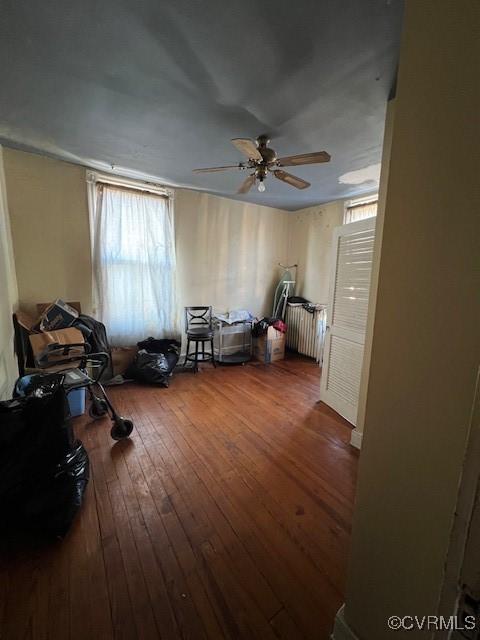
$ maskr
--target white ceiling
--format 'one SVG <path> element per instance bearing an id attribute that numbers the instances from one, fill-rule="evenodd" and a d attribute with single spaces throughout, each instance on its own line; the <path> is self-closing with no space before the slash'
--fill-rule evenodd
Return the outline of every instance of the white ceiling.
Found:
<path id="1" fill-rule="evenodd" d="M 192 168 L 236 163 L 243 159 L 229 141 L 233 137 L 253 137 L 267 132 L 278 155 L 327 150 L 333 158 L 329 164 L 296 167 L 290 171 L 312 183 L 310 188 L 301 192 L 269 176 L 263 195 L 255 190 L 239 199 L 292 210 L 373 190 L 376 186 L 374 179 L 353 183 L 338 182 L 340 177 L 366 169 L 380 161 L 386 102 L 395 82 L 403 6 L 402 0 L 298 0 L 293 3 L 282 0 L 101 0 L 48 0 L 40 4 L 24 0 L 3 0 L 0 6 L 0 140 L 7 144 L 37 150 L 77 162 L 155 178 L 163 182 L 232 197 L 245 175 L 236 169 L 228 173 L 193 175 Z"/>

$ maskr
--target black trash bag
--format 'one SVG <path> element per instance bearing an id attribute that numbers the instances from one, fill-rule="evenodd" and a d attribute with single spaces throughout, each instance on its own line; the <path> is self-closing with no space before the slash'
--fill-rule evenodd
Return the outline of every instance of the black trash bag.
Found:
<path id="1" fill-rule="evenodd" d="M 178 353 L 166 352 L 168 353 L 150 353 L 144 349 L 140 349 L 133 362 L 128 368 L 124 377 L 131 378 L 142 383 L 160 385 L 165 387 L 169 387 L 169 380 L 176 365 L 179 357 Z"/>
<path id="2" fill-rule="evenodd" d="M 177 340 L 166 338 L 168 339 L 156 339 L 152 337 L 147 338 L 147 339 L 137 343 L 139 350 L 144 350 L 150 353 L 164 354 L 169 353 L 175 353 L 179 355 L 180 351 L 181 343 Z"/>
<path id="3" fill-rule="evenodd" d="M 62 461 L 57 464 L 48 476 L 43 477 L 32 487 L 23 504 L 21 515 L 25 526 L 30 530 L 54 537 L 64 537 L 68 531 L 76 515 L 82 504 L 84 494 L 89 478 L 89 460 L 87 452 L 80 441 L 76 441 L 75 445 Z"/>
<path id="4" fill-rule="evenodd" d="M 62 384 L 63 377 L 55 373 L 55 377 L 49 376 L 51 383 L 50 392 L 40 397 L 33 395 L 15 400 L 0 402 L 0 468 L 2 472 L 0 479 L 0 502 L 14 492 L 16 487 L 22 485 L 24 478 L 33 475 L 40 475 L 45 468 L 51 469 L 73 448 L 74 438 L 67 399 Z"/>
<path id="5" fill-rule="evenodd" d="M 63 385 L 64 380 L 62 374 L 56 373 L 35 373 L 37 374 L 28 375 L 18 378 L 15 384 L 13 392 L 13 397 L 15 398 L 19 397 L 34 396 L 39 398 L 54 393 L 58 386 Z"/>
<path id="6" fill-rule="evenodd" d="M 88 478 L 88 457 L 81 444 L 75 441 L 65 392 L 62 385 L 63 376 L 51 374 L 42 392 L 40 386 L 29 396 L 8 401 L 0 402 L 0 468 L 2 472 L 0 478 L 0 528 L 5 532 L 19 531 L 24 532 L 34 530 L 38 533 L 61 536 L 65 534 L 79 506 Z M 87 465 L 84 459 L 82 455 L 87 456 Z"/>

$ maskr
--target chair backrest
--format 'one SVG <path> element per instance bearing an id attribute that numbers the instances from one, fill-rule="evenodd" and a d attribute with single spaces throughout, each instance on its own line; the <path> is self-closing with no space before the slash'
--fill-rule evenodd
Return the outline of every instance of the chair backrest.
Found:
<path id="1" fill-rule="evenodd" d="M 212 329 L 212 306 L 189 306 L 185 308 L 185 330 L 187 331 L 193 327 L 199 328 Z"/>

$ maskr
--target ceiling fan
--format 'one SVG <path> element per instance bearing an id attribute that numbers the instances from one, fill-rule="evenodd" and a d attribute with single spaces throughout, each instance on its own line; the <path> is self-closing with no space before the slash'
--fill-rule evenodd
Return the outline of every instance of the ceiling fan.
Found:
<path id="1" fill-rule="evenodd" d="M 235 138 L 230 140 L 238 150 L 248 158 L 247 162 L 241 162 L 235 165 L 194 169 L 193 173 L 201 173 L 216 172 L 236 168 L 250 172 L 236 193 L 242 194 L 247 193 L 257 181 L 257 187 L 260 192 L 266 191 L 264 182 L 270 172 L 278 179 L 298 189 L 304 189 L 309 187 L 310 183 L 285 171 L 281 167 L 295 166 L 329 162 L 331 156 L 325 151 L 309 153 L 278 158 L 275 151 L 267 146 L 270 141 L 267 135 L 260 135 L 255 141 L 245 138 Z"/>

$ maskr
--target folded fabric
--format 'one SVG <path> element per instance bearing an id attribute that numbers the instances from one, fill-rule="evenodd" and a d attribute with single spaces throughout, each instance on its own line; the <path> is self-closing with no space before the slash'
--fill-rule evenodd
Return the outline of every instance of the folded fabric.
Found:
<path id="1" fill-rule="evenodd" d="M 245 321 L 249 321 L 254 319 L 254 317 L 248 310 L 244 309 L 239 309 L 230 311 L 225 314 L 216 314 L 216 318 L 227 324 L 233 324 L 236 322 Z"/>

